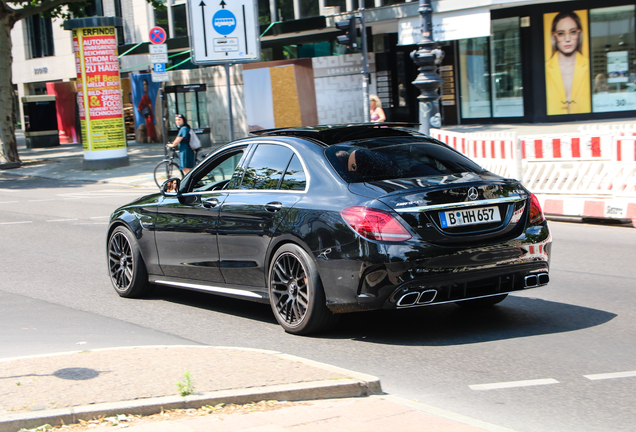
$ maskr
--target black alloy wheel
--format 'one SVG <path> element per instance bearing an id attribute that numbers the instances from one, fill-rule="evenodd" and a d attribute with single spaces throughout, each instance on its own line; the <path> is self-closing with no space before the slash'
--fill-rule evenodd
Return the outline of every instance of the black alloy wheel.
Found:
<path id="1" fill-rule="evenodd" d="M 126 228 L 119 226 L 112 233 L 109 239 L 108 246 L 108 261 L 110 278 L 114 288 L 121 297 L 128 297 L 130 298 L 142 296 L 147 290 L 149 285 L 146 267 L 141 256 L 137 242 L 132 232 Z"/>
<path id="2" fill-rule="evenodd" d="M 286 331 L 293 334 L 304 335 L 327 329 L 336 323 L 338 316 L 333 314 L 326 306 L 324 292 L 315 265 L 305 251 L 295 244 L 286 244 L 277 251 L 270 267 L 269 276 L 269 282 L 270 304 L 278 322 Z"/>

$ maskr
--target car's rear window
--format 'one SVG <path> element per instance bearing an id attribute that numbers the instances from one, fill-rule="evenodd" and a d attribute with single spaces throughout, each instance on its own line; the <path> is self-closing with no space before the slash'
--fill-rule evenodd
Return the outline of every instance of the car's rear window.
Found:
<path id="1" fill-rule="evenodd" d="M 325 155 L 339 175 L 348 183 L 364 182 L 419 177 L 424 177 L 455 174 L 469 172 L 484 172 L 483 168 L 466 157 L 444 145 L 424 140 L 410 138 L 389 138 L 373 140 L 358 141 L 353 144 L 343 144 L 330 146 L 325 151 Z"/>

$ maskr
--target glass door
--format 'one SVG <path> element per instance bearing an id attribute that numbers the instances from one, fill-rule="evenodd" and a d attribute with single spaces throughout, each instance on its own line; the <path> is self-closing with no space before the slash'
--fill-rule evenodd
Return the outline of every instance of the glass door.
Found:
<path id="1" fill-rule="evenodd" d="M 523 86 L 519 31 L 519 17 L 492 20 L 491 62 L 492 66 L 491 82 L 493 117 L 520 117 L 524 116 L 523 97 Z"/>

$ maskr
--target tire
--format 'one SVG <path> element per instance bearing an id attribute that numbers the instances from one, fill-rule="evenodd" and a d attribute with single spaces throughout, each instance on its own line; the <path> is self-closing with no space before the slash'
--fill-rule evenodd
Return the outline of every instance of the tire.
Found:
<path id="1" fill-rule="evenodd" d="M 455 303 L 458 305 L 465 308 L 470 308 L 475 309 L 488 307 L 492 306 L 501 302 L 507 298 L 508 294 L 503 294 L 494 296 L 462 301 Z"/>
<path id="2" fill-rule="evenodd" d="M 183 175 L 178 164 L 174 163 L 175 162 L 162 161 L 155 167 L 154 172 L 154 178 L 155 182 L 159 188 L 162 186 L 165 181 L 171 178 L 177 178 L 182 179 Z"/>
<path id="3" fill-rule="evenodd" d="M 146 266 L 141 255 L 137 241 L 131 231 L 123 226 L 119 226 L 113 230 L 109 238 L 107 247 L 109 276 L 112 284 L 119 296 L 127 298 L 135 298 L 142 297 L 148 290 L 150 286 Z"/>
<path id="4" fill-rule="evenodd" d="M 286 244 L 276 252 L 270 265 L 268 280 L 270 304 L 278 322 L 286 332 L 297 335 L 306 335 L 325 330 L 335 325 L 338 319 L 338 315 L 333 314 L 326 306 L 325 294 L 315 265 L 307 253 L 300 247 L 294 244 Z"/>

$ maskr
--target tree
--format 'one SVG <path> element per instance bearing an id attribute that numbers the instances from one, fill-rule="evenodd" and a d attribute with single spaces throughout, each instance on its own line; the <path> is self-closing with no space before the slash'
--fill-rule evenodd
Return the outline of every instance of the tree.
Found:
<path id="1" fill-rule="evenodd" d="M 15 133 L 15 115 L 14 94 L 12 76 L 12 52 L 11 31 L 16 23 L 21 20 L 37 14 L 47 17 L 54 18 L 68 19 L 85 16 L 84 8 L 88 3 L 84 0 L 0 0 L 0 59 L 6 59 L 0 62 L 0 143 L 0 166 L 6 164 L 21 164 L 17 148 Z M 161 0 L 145 0 L 155 8 L 161 10 L 165 8 Z"/>

